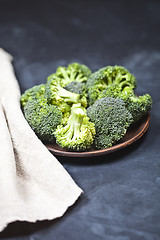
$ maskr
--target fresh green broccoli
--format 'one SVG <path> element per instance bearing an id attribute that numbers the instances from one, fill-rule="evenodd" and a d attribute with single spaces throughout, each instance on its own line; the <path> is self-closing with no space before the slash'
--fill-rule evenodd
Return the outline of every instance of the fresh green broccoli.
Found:
<path id="1" fill-rule="evenodd" d="M 91 74 L 91 70 L 85 65 L 77 63 L 72 63 L 67 66 L 68 67 L 59 66 L 56 71 L 56 73 L 54 73 L 49 76 L 47 81 L 48 81 L 54 77 L 56 76 L 60 78 L 60 85 L 63 87 L 67 85 L 69 83 L 73 81 L 84 82 L 86 82 Z"/>
<path id="2" fill-rule="evenodd" d="M 133 117 L 134 123 L 138 122 L 141 118 L 151 110 L 152 106 L 152 99 L 150 95 L 148 93 L 138 97 L 137 94 L 136 96 L 133 89 L 129 87 L 126 87 L 123 91 L 118 85 L 114 84 L 111 84 L 104 90 L 101 96 L 102 97 L 108 97 L 119 98 L 123 100 L 125 104 L 125 106 L 132 115 Z"/>
<path id="3" fill-rule="evenodd" d="M 107 86 L 102 92 L 99 96 L 98 99 L 105 97 L 121 98 L 122 94 L 121 87 L 119 85 L 115 84 L 110 84 L 112 85 Z M 126 97 L 128 94 L 127 92 Z"/>
<path id="4" fill-rule="evenodd" d="M 59 145 L 63 148 L 72 151 L 82 151 L 86 150 L 91 147 L 92 144 L 94 139 L 95 131 L 94 123 L 90 122 L 89 119 L 86 114 L 86 108 L 82 107 L 80 103 L 76 104 L 73 104 L 71 109 L 71 113 L 68 120 L 67 124 L 65 126 L 62 124 L 58 126 L 55 132 L 56 141 L 58 145 Z"/>
<path id="5" fill-rule="evenodd" d="M 46 84 L 41 84 L 39 85 L 33 86 L 33 87 L 25 91 L 21 96 L 20 100 L 22 108 L 24 108 L 24 107 L 29 100 L 38 99 L 42 97 L 44 97 L 45 85 Z"/>
<path id="6" fill-rule="evenodd" d="M 125 102 L 126 107 L 132 115 L 134 120 L 134 123 L 138 122 L 139 120 L 151 110 L 152 106 L 152 99 L 150 95 L 149 94 L 145 94 L 139 97 L 134 94 L 129 96 L 128 97 L 126 100 L 123 98 Z"/>
<path id="7" fill-rule="evenodd" d="M 64 87 L 65 89 L 71 92 L 73 92 L 81 95 L 85 95 L 86 93 L 85 83 L 74 81 L 71 82 Z"/>
<path id="8" fill-rule="evenodd" d="M 130 113 L 126 108 L 124 103 L 123 100 L 110 97 L 105 97 L 96 101 L 94 104 L 87 108 L 87 116 L 89 117 L 90 121 L 94 123 L 95 125 L 96 133 L 94 143 L 96 148 L 99 149 L 104 149 L 110 147 L 115 144 L 120 140 L 123 138 L 126 133 L 128 128 L 133 121 L 132 115 Z"/>
<path id="9" fill-rule="evenodd" d="M 73 103 L 78 103 L 80 98 L 80 95 L 72 92 L 68 91 L 62 87 L 61 87 L 60 83 L 60 79 L 58 77 L 54 77 L 47 81 L 45 89 L 45 94 L 44 94 L 47 99 L 49 104 L 52 104 L 58 106 L 63 113 L 66 112 L 70 111 L 70 109 Z"/>
<path id="10" fill-rule="evenodd" d="M 93 145 L 98 149 L 104 149 L 112 146 L 122 139 L 126 133 L 130 125 L 138 121 L 147 113 L 151 110 L 152 104 L 152 98 L 148 93 L 138 97 L 134 92 L 137 85 L 136 78 L 125 67 L 114 65 L 116 66 L 107 66 L 100 69 L 94 73 L 85 65 L 77 63 L 72 63 L 65 67 L 61 66 L 57 68 L 55 73 L 51 74 L 47 79 L 46 84 L 37 85 L 25 91 L 20 98 L 22 109 L 25 117 L 31 127 L 37 135 L 42 141 L 56 142 L 61 148 L 71 151 L 84 151 L 88 149 Z"/>
<path id="11" fill-rule="evenodd" d="M 128 86 L 134 90 L 137 84 L 137 83 L 136 79 L 133 74 L 132 74 L 125 68 L 124 67 L 115 65 L 116 66 L 110 66 L 104 67 L 95 72 L 96 73 L 91 74 L 86 84 L 86 86 L 88 93 L 89 105 L 91 105 L 99 98 L 103 91 L 108 86 L 112 84 L 116 84 L 123 90 Z"/>
<path id="12" fill-rule="evenodd" d="M 87 107 L 87 95 L 86 90 L 85 83 L 81 82 L 73 81 L 71 82 L 64 87 L 67 90 L 71 92 L 72 92 L 76 93 L 80 95 L 80 99 L 79 102 L 83 105 L 81 106 Z"/>
<path id="13" fill-rule="evenodd" d="M 27 102 L 24 108 L 24 115 L 29 124 L 39 138 L 43 141 L 48 141 L 53 142 L 55 141 L 54 132 L 59 124 L 61 124 L 62 116 L 62 114 L 60 110 L 57 106 L 51 105 L 48 104 L 46 99 L 42 98 L 38 98 L 40 99 L 33 99 Z"/>

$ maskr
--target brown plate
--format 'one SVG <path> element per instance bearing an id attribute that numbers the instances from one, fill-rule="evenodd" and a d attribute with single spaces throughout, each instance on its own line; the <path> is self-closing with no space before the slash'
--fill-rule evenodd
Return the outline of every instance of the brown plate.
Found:
<path id="1" fill-rule="evenodd" d="M 129 127 L 129 128 L 126 134 L 122 140 L 120 142 L 113 146 L 105 149 L 99 150 L 92 148 L 86 151 L 82 152 L 75 152 L 67 151 L 61 148 L 55 143 L 53 144 L 45 143 L 46 146 L 53 154 L 61 156 L 72 157 L 87 157 L 98 156 L 108 154 L 112 152 L 114 152 L 124 148 L 130 145 L 142 137 L 147 130 L 149 126 L 150 118 L 150 114 L 148 113 L 147 115 L 142 118 L 139 122 Z"/>

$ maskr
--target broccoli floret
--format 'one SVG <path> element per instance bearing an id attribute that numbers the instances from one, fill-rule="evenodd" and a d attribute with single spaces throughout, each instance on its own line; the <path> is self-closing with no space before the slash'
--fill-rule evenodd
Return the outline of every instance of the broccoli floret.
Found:
<path id="1" fill-rule="evenodd" d="M 72 63 L 68 65 L 68 69 L 70 72 L 70 76 L 73 82 L 74 81 L 83 82 L 85 83 L 88 79 L 88 78 L 91 74 L 92 73 L 91 71 L 86 65 L 77 63 Z"/>
<path id="2" fill-rule="evenodd" d="M 150 95 L 148 93 L 138 97 L 137 94 L 136 96 L 133 89 L 129 87 L 125 87 L 125 88 L 123 91 L 118 85 L 114 84 L 111 84 L 113 85 L 109 85 L 103 92 L 101 96 L 102 97 L 108 97 L 119 98 L 123 100 L 125 104 L 125 106 L 132 115 L 133 117 L 134 123 L 138 122 L 141 118 L 151 110 L 152 106 L 152 99 Z"/>
<path id="3" fill-rule="evenodd" d="M 126 107 L 132 115 L 134 120 L 134 123 L 138 122 L 139 120 L 151 110 L 152 106 L 152 99 L 150 95 L 149 94 L 145 94 L 139 97 L 134 94 L 129 96 L 125 100 L 124 97 L 121 99 L 124 99 Z"/>
<path id="4" fill-rule="evenodd" d="M 87 95 L 86 90 L 85 83 L 81 82 L 73 81 L 71 82 L 64 87 L 67 90 L 71 92 L 72 92 L 76 93 L 80 95 L 80 99 L 79 102 L 83 105 L 81 106 L 87 107 Z"/>
<path id="5" fill-rule="evenodd" d="M 49 76 L 47 81 L 48 81 L 52 78 L 56 76 L 60 78 L 60 85 L 63 87 L 67 85 L 69 83 L 73 81 L 82 82 L 86 82 L 91 74 L 91 70 L 85 65 L 77 63 L 72 63 L 67 66 L 68 67 L 60 66 L 58 67 L 56 71 L 56 73 L 54 73 Z"/>
<path id="6" fill-rule="evenodd" d="M 80 82 L 74 81 L 71 82 L 64 87 L 65 89 L 71 92 L 72 92 L 82 95 L 86 94 L 86 91 L 85 84 Z"/>
<path id="7" fill-rule="evenodd" d="M 128 86 L 134 90 L 137 84 L 137 83 L 136 79 L 133 74 L 132 74 L 125 68 L 124 67 L 115 65 L 116 66 L 110 66 L 104 67 L 95 72 L 96 73 L 91 74 L 86 84 L 87 90 L 88 91 L 89 105 L 91 105 L 99 98 L 103 91 L 104 89 L 105 91 L 106 87 L 112 84 L 116 84 L 123 90 Z"/>
<path id="8" fill-rule="evenodd" d="M 121 87 L 116 84 L 110 84 L 112 85 L 107 86 L 104 91 L 101 91 L 103 92 L 99 95 L 98 99 L 105 97 L 122 98 L 121 97 L 122 94 Z M 126 95 L 127 97 L 127 94 Z"/>
<path id="9" fill-rule="evenodd" d="M 25 91 L 21 96 L 20 100 L 22 108 L 24 108 L 24 107 L 29 100 L 38 99 L 42 97 L 44 97 L 45 85 L 46 84 L 41 84 L 39 85 L 33 86 L 33 87 Z"/>
<path id="10" fill-rule="evenodd" d="M 60 109 L 62 112 L 66 112 L 70 111 L 71 105 L 74 103 L 78 103 L 80 98 L 80 95 L 72 92 L 68 91 L 62 87 L 61 87 L 60 83 L 60 79 L 57 77 L 53 77 L 55 78 L 51 78 L 46 84 L 45 92 L 45 96 L 47 99 L 49 104 L 57 105 Z"/>
<path id="11" fill-rule="evenodd" d="M 96 101 L 94 104 L 87 108 L 87 116 L 91 119 L 89 120 L 95 124 L 96 133 L 94 143 L 96 148 L 99 149 L 104 149 L 110 147 L 115 144 L 120 140 L 123 138 L 126 133 L 128 128 L 133 121 L 132 115 L 130 113 L 126 108 L 124 103 L 123 100 L 109 97 L 105 97 Z"/>
<path id="12" fill-rule="evenodd" d="M 71 109 L 71 113 L 68 120 L 67 124 L 65 126 L 62 124 L 58 126 L 55 132 L 56 141 L 58 145 L 59 145 L 63 148 L 72 151 L 83 151 L 91 147 L 92 144 L 94 139 L 95 131 L 94 123 L 90 122 L 89 119 L 86 114 L 86 109 L 82 107 L 80 103 L 76 104 L 73 104 Z"/>
<path id="13" fill-rule="evenodd" d="M 42 99 L 34 99 L 27 102 L 24 108 L 24 115 L 29 124 L 36 134 L 42 141 L 46 141 L 53 142 L 55 141 L 54 132 L 59 124 L 61 124 L 62 116 L 62 114 L 60 110 L 57 106 L 51 105 L 48 104 L 46 99 Z"/>

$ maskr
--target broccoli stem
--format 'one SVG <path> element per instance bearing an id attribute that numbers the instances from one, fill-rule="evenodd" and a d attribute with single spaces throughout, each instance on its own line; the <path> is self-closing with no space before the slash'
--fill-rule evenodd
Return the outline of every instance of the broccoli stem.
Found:
<path id="1" fill-rule="evenodd" d="M 103 79 L 99 82 L 98 89 L 102 91 L 105 90 L 108 84 L 108 79 Z"/>
<path id="2" fill-rule="evenodd" d="M 126 85 L 124 84 L 122 92 L 129 96 L 132 96 L 130 95 L 134 96 L 135 95 L 134 92 L 133 88 L 128 85 Z"/>
<path id="3" fill-rule="evenodd" d="M 111 85 L 113 82 L 113 80 L 111 76 L 108 76 L 106 80 L 105 81 L 106 86 L 107 85 Z"/>
<path id="4" fill-rule="evenodd" d="M 67 126 L 65 127 L 66 131 L 67 137 L 69 140 L 75 140 L 79 138 L 80 131 L 84 116 L 85 116 L 85 113 L 81 107 L 81 104 L 73 104 L 71 111 L 71 115 L 68 122 Z"/>
<path id="5" fill-rule="evenodd" d="M 61 98 L 63 98 L 64 102 L 71 103 L 78 103 L 79 99 L 80 99 L 80 95 L 69 91 L 62 87 L 61 86 L 59 82 L 60 81 L 52 81 L 51 86 L 51 91 L 56 95 Z"/>
<path id="6" fill-rule="evenodd" d="M 79 138 L 80 131 L 84 116 L 85 116 L 85 112 L 84 111 L 81 107 L 81 104 L 74 104 L 72 107 L 71 114 L 72 117 L 71 121 L 75 124 L 73 124 L 74 130 L 73 140 L 75 140 Z"/>
<path id="7" fill-rule="evenodd" d="M 123 88 L 128 87 L 132 89 L 133 89 L 133 87 L 131 83 L 129 81 L 129 76 L 126 74 L 121 75 L 121 73 L 117 73 L 116 77 L 115 75 L 115 80 L 112 82 L 115 84 L 120 85 L 118 86 L 122 88 L 120 89 L 125 89 Z"/>
<path id="8" fill-rule="evenodd" d="M 62 66 L 61 68 L 61 72 L 65 80 L 68 80 L 66 81 L 70 82 L 70 79 L 66 71 Z"/>
<path id="9" fill-rule="evenodd" d="M 57 89 L 57 94 L 64 99 L 65 102 L 72 103 L 77 103 L 79 101 L 80 97 L 80 95 L 72 92 L 68 91 L 60 86 L 58 86 Z"/>
<path id="10" fill-rule="evenodd" d="M 71 69 L 69 73 L 69 75 L 66 70 L 63 69 L 65 68 L 61 68 L 61 71 L 63 76 L 67 82 L 77 81 L 81 82 L 86 81 L 86 76 L 83 77 L 83 74 L 79 73 L 79 74 L 74 70 L 76 69 Z"/>
<path id="11" fill-rule="evenodd" d="M 74 132 L 72 140 L 75 140 L 79 138 L 81 124 L 82 124 L 83 117 L 75 116 L 73 120 L 74 120 L 73 129 L 74 127 Z"/>
<path id="12" fill-rule="evenodd" d="M 70 72 L 70 79 L 71 83 L 73 81 L 75 81 L 77 73 L 78 72 L 74 72 L 76 71 L 72 69 Z"/>
<path id="13" fill-rule="evenodd" d="M 66 127 L 66 136 L 68 140 L 71 140 L 73 137 L 74 131 L 73 122 L 69 122 Z M 65 137 L 64 136 L 64 138 L 65 138 Z"/>
<path id="14" fill-rule="evenodd" d="M 86 76 L 83 76 L 83 74 L 79 74 L 76 78 L 76 81 L 81 82 L 85 82 L 86 80 Z"/>

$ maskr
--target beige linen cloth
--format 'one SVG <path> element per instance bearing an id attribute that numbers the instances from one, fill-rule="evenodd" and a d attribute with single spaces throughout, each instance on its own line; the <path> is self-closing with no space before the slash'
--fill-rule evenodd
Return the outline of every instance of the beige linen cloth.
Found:
<path id="1" fill-rule="evenodd" d="M 20 92 L 19 87 L 12 64 L 12 57 L 2 49 L 0 49 L 0 232 L 6 227 L 8 223 L 19 220 L 22 221 L 36 222 L 38 220 L 51 220 L 62 216 L 68 208 L 70 206 L 76 201 L 83 191 L 77 185 L 72 178 L 58 161 L 47 149 L 37 137 L 32 130 L 24 118 L 20 108 Z"/>

